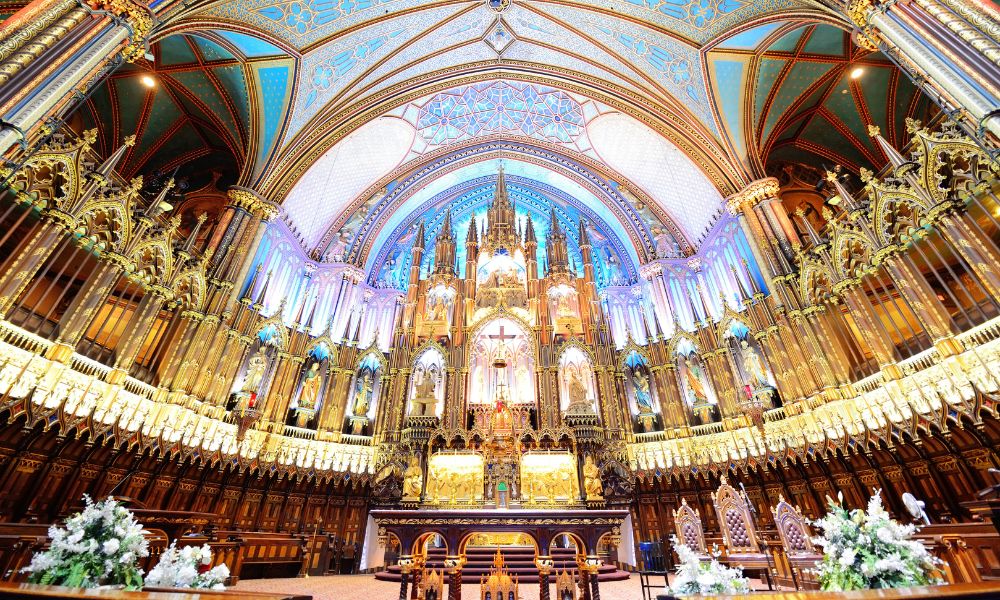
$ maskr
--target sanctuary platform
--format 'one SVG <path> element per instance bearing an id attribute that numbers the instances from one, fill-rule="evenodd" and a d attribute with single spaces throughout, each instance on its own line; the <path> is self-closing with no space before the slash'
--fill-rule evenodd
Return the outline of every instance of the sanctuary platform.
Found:
<path id="1" fill-rule="evenodd" d="M 404 591 L 411 572 L 418 578 L 423 567 L 439 568 L 449 576 L 449 588 L 459 589 L 464 574 L 472 579 L 483 575 L 488 563 L 479 559 L 484 537 L 517 534 L 517 544 L 508 544 L 507 554 L 515 559 L 512 574 L 523 583 L 536 583 L 547 590 L 550 572 L 571 569 L 576 572 L 583 586 L 593 588 L 595 598 L 603 569 L 606 580 L 609 574 L 598 553 L 599 544 L 606 542 L 616 546 L 621 540 L 621 529 L 629 513 L 625 510 L 543 509 L 471 509 L 374 510 L 370 513 L 378 528 L 379 540 L 385 547 L 393 536 L 399 544 L 400 554 L 397 568 L 382 577 L 398 578 Z M 563 534 L 572 540 L 575 550 L 568 553 L 563 549 L 553 550 L 554 542 Z M 444 544 L 444 557 L 439 559 L 440 549 L 429 549 L 429 543 L 436 540 Z M 561 559 L 556 565 L 555 555 Z M 402 590 L 399 597 L 406 597 Z"/>
<path id="2" fill-rule="evenodd" d="M 546 556 L 554 539 L 561 534 L 567 534 L 575 541 L 580 552 L 588 557 L 596 556 L 598 544 L 607 536 L 614 544 L 620 540 L 621 528 L 629 514 L 627 510 L 557 510 L 537 509 L 511 510 L 478 508 L 466 510 L 372 510 L 370 514 L 378 527 L 380 539 L 385 542 L 390 534 L 399 540 L 401 555 L 425 553 L 425 543 L 436 534 L 441 537 L 449 550 L 454 549 L 454 555 L 461 555 L 474 533 L 523 533 L 533 541 L 541 556 Z"/>

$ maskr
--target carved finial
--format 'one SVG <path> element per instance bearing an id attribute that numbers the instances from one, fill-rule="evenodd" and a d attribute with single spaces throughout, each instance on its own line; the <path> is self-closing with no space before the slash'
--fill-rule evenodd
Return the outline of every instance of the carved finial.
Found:
<path id="1" fill-rule="evenodd" d="M 869 124 L 867 128 L 868 133 L 870 137 L 875 137 L 880 135 L 880 127 L 873 124 Z"/>
<path id="2" fill-rule="evenodd" d="M 136 144 L 136 135 L 132 135 L 126 136 L 123 140 L 122 144 L 125 146 L 132 147 Z"/>
<path id="3" fill-rule="evenodd" d="M 906 129 L 908 133 L 913 134 L 921 130 L 922 128 L 922 123 L 918 120 L 911 118 L 907 117 L 905 120 Z"/>
<path id="4" fill-rule="evenodd" d="M 874 173 L 872 171 L 862 167 L 859 172 L 860 178 L 862 182 L 867 183 L 873 180 Z"/>
<path id="5" fill-rule="evenodd" d="M 828 221 L 832 221 L 833 217 L 833 213 L 830 207 L 824 206 L 821 211 L 822 216 L 824 220 Z"/>

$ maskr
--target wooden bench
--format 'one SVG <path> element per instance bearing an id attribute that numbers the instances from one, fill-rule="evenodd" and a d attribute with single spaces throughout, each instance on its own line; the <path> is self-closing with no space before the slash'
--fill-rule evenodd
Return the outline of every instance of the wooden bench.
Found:
<path id="1" fill-rule="evenodd" d="M 308 559 L 306 535 L 273 533 L 256 533 L 229 531 L 220 531 L 216 533 L 217 540 L 238 544 L 239 551 L 232 563 L 227 562 L 233 577 L 233 583 L 241 579 L 276 577 L 294 577 L 305 573 Z"/>
<path id="2" fill-rule="evenodd" d="M 48 525 L 13 523 L 1 523 L 0 528 L 0 581 L 10 581 L 25 578 L 20 574 L 20 570 L 29 564 L 32 556 L 48 544 Z"/>
<path id="3" fill-rule="evenodd" d="M 936 524 L 923 527 L 915 537 L 928 545 L 932 553 L 948 563 L 945 569 L 949 581 L 956 583 L 974 583 L 992 579 L 1000 579 L 1000 535 L 991 523 L 976 523 Z"/>
<path id="4" fill-rule="evenodd" d="M 0 598 L 23 599 L 54 598 L 101 598 L 113 600 L 180 600 L 186 598 L 201 600 L 226 600 L 234 598 L 244 598 L 252 600 L 313 600 L 310 595 L 238 591 L 155 589 L 149 589 L 139 592 L 130 592 L 115 590 L 107 590 L 87 589 L 19 583 L 0 582 Z"/>

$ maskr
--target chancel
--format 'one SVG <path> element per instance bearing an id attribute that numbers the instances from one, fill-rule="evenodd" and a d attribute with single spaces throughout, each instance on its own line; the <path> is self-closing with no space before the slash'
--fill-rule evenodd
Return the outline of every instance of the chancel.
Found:
<path id="1" fill-rule="evenodd" d="M 210 594 L 361 599 L 589 600 L 760 591 L 908 594 L 926 598 L 1000 598 L 1000 414 L 1000 10 L 984 0 L 459 0 L 433 3 L 410 0 L 0 0 L 0 595 L 88 594 L 78 588 L 223 588 Z"/>

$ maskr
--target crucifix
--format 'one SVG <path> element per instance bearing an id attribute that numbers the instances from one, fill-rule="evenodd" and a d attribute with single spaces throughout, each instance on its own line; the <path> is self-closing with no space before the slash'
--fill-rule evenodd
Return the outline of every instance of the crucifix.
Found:
<path id="1" fill-rule="evenodd" d="M 505 326 L 501 325 L 499 329 L 499 335 L 487 335 L 488 338 L 499 341 L 499 347 L 493 364 L 495 368 L 502 369 L 507 366 L 505 345 L 503 340 L 514 339 L 518 336 L 512 334 L 507 336 L 505 333 Z"/>

